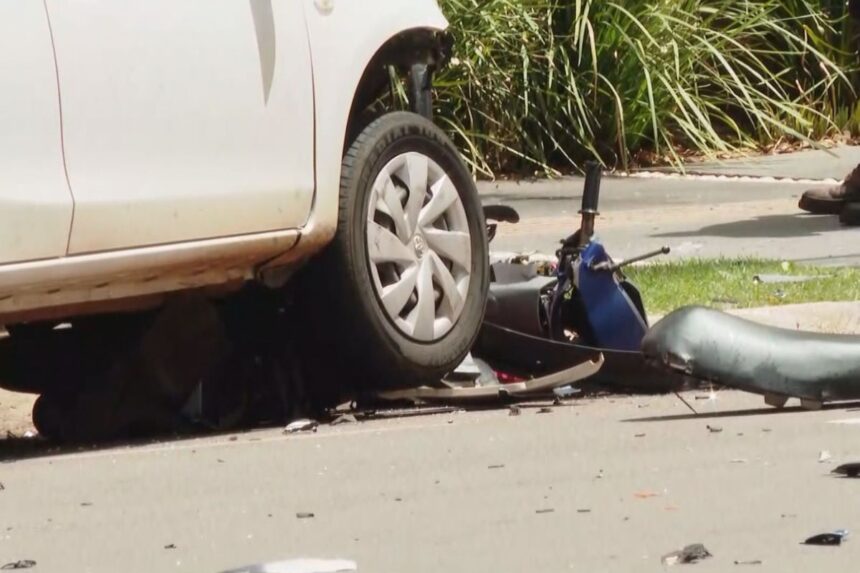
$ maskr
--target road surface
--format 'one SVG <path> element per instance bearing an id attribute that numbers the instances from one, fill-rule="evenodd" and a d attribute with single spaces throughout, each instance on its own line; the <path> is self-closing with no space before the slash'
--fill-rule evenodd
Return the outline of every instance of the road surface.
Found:
<path id="1" fill-rule="evenodd" d="M 39 449 L 36 457 L 0 464 L 0 562 L 35 559 L 38 571 L 154 573 L 164 571 L 215 572 L 253 562 L 301 557 L 347 558 L 367 572 L 663 571 L 660 556 L 691 543 L 703 543 L 715 557 L 695 567 L 697 571 L 728 571 L 735 561 L 761 560 L 755 571 L 856 571 L 860 542 L 851 539 L 841 547 L 808 547 L 799 543 L 811 534 L 837 529 L 860 531 L 860 481 L 829 476 L 836 463 L 860 460 L 860 414 L 845 406 L 816 412 L 766 409 L 758 397 L 722 390 L 714 400 L 696 400 L 708 392 L 686 393 L 686 399 L 704 415 L 695 416 L 674 396 L 583 399 L 557 407 L 545 415 L 525 406 L 517 417 L 506 409 L 365 422 L 321 429 L 316 434 L 284 435 L 278 429 L 145 445 L 56 454 Z M 830 463 L 818 463 L 822 449 L 832 456 Z M 297 519 L 298 512 L 313 512 L 313 518 Z"/>

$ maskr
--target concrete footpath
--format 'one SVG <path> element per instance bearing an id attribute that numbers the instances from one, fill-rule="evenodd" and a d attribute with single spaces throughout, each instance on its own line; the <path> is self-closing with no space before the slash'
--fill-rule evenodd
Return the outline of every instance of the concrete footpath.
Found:
<path id="1" fill-rule="evenodd" d="M 825 163 L 833 178 L 840 178 L 860 162 L 860 147 L 837 148 L 837 159 L 828 165 L 819 151 L 730 161 L 696 167 L 706 175 L 684 176 L 652 173 L 623 177 L 604 177 L 597 232 L 611 253 L 618 258 L 626 258 L 667 245 L 673 248 L 672 257 L 757 257 L 782 259 L 829 265 L 860 264 L 860 228 L 842 228 L 836 217 L 810 215 L 798 210 L 797 203 L 802 192 L 811 187 L 832 185 L 834 181 L 818 183 Z M 497 250 L 554 252 L 560 239 L 578 228 L 583 179 L 577 176 L 550 181 L 528 182 L 484 182 L 478 186 L 485 204 L 504 203 L 516 208 L 523 217 L 518 225 L 503 225 L 493 246 Z M 787 174 L 804 177 L 805 181 L 776 180 Z"/>

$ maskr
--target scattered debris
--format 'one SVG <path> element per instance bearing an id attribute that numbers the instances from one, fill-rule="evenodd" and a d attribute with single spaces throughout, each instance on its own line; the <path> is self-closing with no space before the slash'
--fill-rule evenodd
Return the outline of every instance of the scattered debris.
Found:
<path id="1" fill-rule="evenodd" d="M 88 507 L 93 505 L 93 502 L 82 502 L 81 501 L 80 506 L 84 507 Z"/>
<path id="2" fill-rule="evenodd" d="M 402 502 L 402 498 L 400 497 L 395 497 L 394 500 L 396 502 Z"/>
<path id="3" fill-rule="evenodd" d="M 172 543 L 170 544 L 164 545 L 164 549 L 176 549 L 176 545 Z"/>
<path id="4" fill-rule="evenodd" d="M 0 491 L 1 491 L 5 490 L 5 486 L 1 481 L 0 483 Z"/>
<path id="5" fill-rule="evenodd" d="M 223 573 L 345 573 L 358 571 L 357 565 L 354 561 L 344 560 L 333 560 L 311 559 L 306 558 L 286 561 L 265 563 L 247 566 L 222 572 Z"/>
<path id="6" fill-rule="evenodd" d="M 458 406 L 434 406 L 430 407 L 422 406 L 423 407 L 392 409 L 378 410 L 368 413 L 368 417 L 381 419 L 409 417 L 459 412 L 463 409 Z"/>
<path id="7" fill-rule="evenodd" d="M 316 421 L 308 419 L 300 419 L 289 423 L 284 429 L 284 433 L 295 433 L 311 431 L 316 433 L 318 425 Z"/>
<path id="8" fill-rule="evenodd" d="M 553 393 L 557 399 L 566 399 L 571 398 L 578 395 L 582 393 L 582 389 L 571 386 L 565 386 L 553 389 Z"/>
<path id="9" fill-rule="evenodd" d="M 334 419 L 331 423 L 332 426 L 344 424 L 355 423 L 357 422 L 356 417 L 352 414 L 345 413 L 341 415 Z"/>
<path id="10" fill-rule="evenodd" d="M 819 452 L 818 463 L 827 463 L 831 460 L 832 456 L 830 452 L 827 450 L 823 450 Z"/>
<path id="11" fill-rule="evenodd" d="M 782 515 L 781 513 L 781 518 L 785 519 L 786 518 L 796 518 L 797 516 L 797 514 L 789 514 L 783 513 Z"/>
<path id="12" fill-rule="evenodd" d="M 831 532 L 823 533 L 815 535 L 803 541 L 803 544 L 809 545 L 828 546 L 839 546 L 848 536 L 848 531 L 841 529 Z"/>
<path id="13" fill-rule="evenodd" d="M 646 433 L 639 433 L 634 435 L 635 438 L 641 438 L 646 437 Z"/>
<path id="14" fill-rule="evenodd" d="M 781 284 L 806 282 L 826 278 L 830 275 L 811 276 L 809 275 L 795 275 L 773 274 L 758 274 L 753 277 L 753 282 L 757 284 Z"/>
<path id="15" fill-rule="evenodd" d="M 860 477 L 860 463 L 856 462 L 852 462 L 841 465 L 834 469 L 831 473 L 843 476 L 849 478 L 855 478 Z"/>
<path id="16" fill-rule="evenodd" d="M 519 416 L 521 412 L 521 410 L 519 406 L 515 405 L 511 405 L 509 408 L 509 415 L 512 416 Z"/>
<path id="17" fill-rule="evenodd" d="M 36 561 L 32 560 L 19 560 L 19 561 L 8 563 L 0 567 L 0 570 L 14 570 L 27 569 L 32 568 L 36 566 Z"/>
<path id="18" fill-rule="evenodd" d="M 638 499 L 646 499 L 659 496 L 659 494 L 655 492 L 648 490 L 644 490 L 642 491 L 634 492 L 633 496 Z"/>
<path id="19" fill-rule="evenodd" d="M 744 458 L 735 458 L 730 461 L 730 463 L 735 464 L 744 464 L 748 463 L 748 460 Z"/>
<path id="20" fill-rule="evenodd" d="M 536 514 L 540 514 L 553 513 L 554 511 L 555 510 L 551 508 L 547 508 L 545 509 L 540 509 L 536 510 Z"/>
<path id="21" fill-rule="evenodd" d="M 581 513 L 583 514 L 587 513 L 591 513 L 591 509 L 585 508 L 581 509 L 577 509 L 577 513 Z"/>
<path id="22" fill-rule="evenodd" d="M 536 413 L 539 414 L 543 414 L 552 413 L 553 409 L 549 407 L 542 407 L 538 409 Z"/>
<path id="23" fill-rule="evenodd" d="M 234 436 L 229 436 L 228 441 L 234 442 L 232 441 L 237 441 L 238 437 L 234 435 Z"/>
<path id="24" fill-rule="evenodd" d="M 763 561 L 759 560 L 751 560 L 739 561 L 735 560 L 733 564 L 741 566 L 750 565 L 761 565 Z"/>
<path id="25" fill-rule="evenodd" d="M 297 512 L 295 516 L 299 519 L 305 519 L 314 518 L 315 514 L 312 512 Z"/>
<path id="26" fill-rule="evenodd" d="M 488 469 L 501 469 L 505 467 L 505 465 L 503 464 L 496 464 L 492 465 L 490 465 L 489 464 Z"/>
<path id="27" fill-rule="evenodd" d="M 686 564 L 695 563 L 701 560 L 712 557 L 712 554 L 705 548 L 703 544 L 692 544 L 685 547 L 681 550 L 664 555 L 661 559 L 662 563 L 667 566 L 672 566 L 678 564 Z"/>
<path id="28" fill-rule="evenodd" d="M 723 428 L 719 426 L 715 426 L 707 425 L 707 429 L 712 433 L 721 433 L 723 430 Z"/>
<path id="29" fill-rule="evenodd" d="M 767 433 L 773 432 L 772 431 L 772 429 L 770 428 L 762 428 L 762 432 Z"/>

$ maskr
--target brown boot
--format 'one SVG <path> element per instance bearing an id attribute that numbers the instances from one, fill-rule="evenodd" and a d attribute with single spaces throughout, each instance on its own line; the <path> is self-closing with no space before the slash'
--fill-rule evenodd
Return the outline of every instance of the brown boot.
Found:
<path id="1" fill-rule="evenodd" d="M 799 208 L 814 214 L 832 214 L 837 215 L 842 213 L 843 209 L 848 202 L 860 202 L 860 164 L 846 177 L 844 182 L 840 185 L 822 189 L 814 189 L 806 191 L 802 196 L 799 202 Z"/>

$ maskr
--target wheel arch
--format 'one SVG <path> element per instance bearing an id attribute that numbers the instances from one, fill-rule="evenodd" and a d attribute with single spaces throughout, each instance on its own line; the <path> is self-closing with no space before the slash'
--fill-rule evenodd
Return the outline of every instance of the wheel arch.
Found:
<path id="1" fill-rule="evenodd" d="M 377 51 L 366 65 L 354 92 L 345 133 L 343 151 L 347 149 L 356 135 L 372 118 L 363 121 L 362 114 L 390 86 L 390 69 L 394 69 L 399 76 L 406 76 L 414 63 L 426 64 L 435 69 L 441 69 L 450 58 L 453 41 L 448 32 L 429 28 L 413 28 L 399 33 L 388 39 Z"/>
<path id="2" fill-rule="evenodd" d="M 313 63 L 316 135 L 315 142 L 316 191 L 310 216 L 302 232 L 299 249 L 303 253 L 311 254 L 327 245 L 336 233 L 342 157 L 348 142 L 349 129 L 354 127 L 355 120 L 388 84 L 387 66 L 407 66 L 421 58 L 429 58 L 442 65 L 450 52 L 450 40 L 447 33 L 448 23 L 435 0 L 417 0 L 405 11 L 401 0 L 377 0 L 371 9 L 363 2 L 341 2 L 329 13 L 323 13 L 312 0 L 306 0 L 307 23 Z M 356 23 L 362 23 L 361 33 L 356 33 Z"/>

